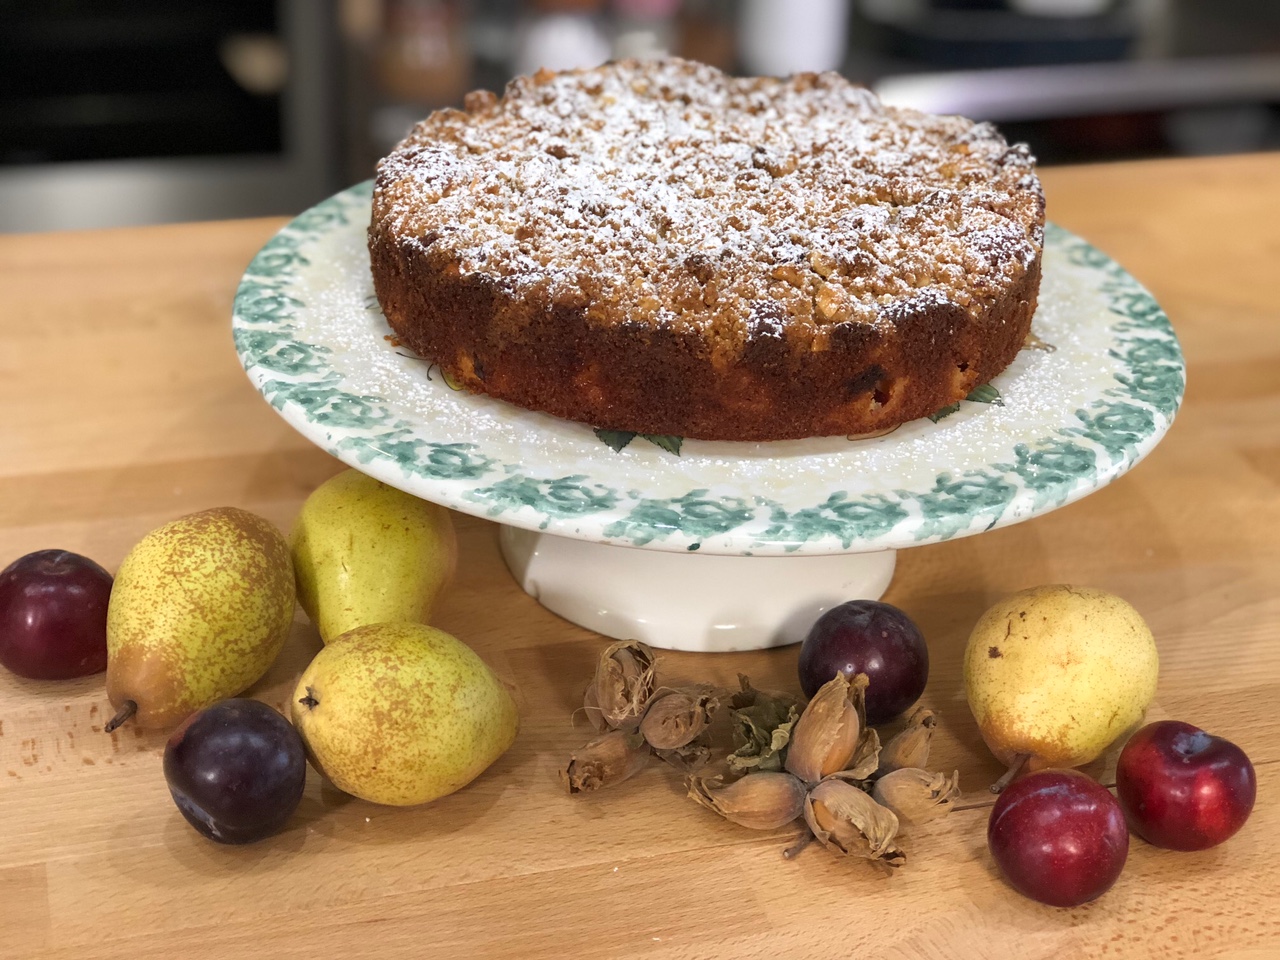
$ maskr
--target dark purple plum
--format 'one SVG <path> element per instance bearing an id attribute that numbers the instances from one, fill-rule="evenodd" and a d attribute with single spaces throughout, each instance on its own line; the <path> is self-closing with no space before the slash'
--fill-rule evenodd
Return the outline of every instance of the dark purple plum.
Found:
<path id="1" fill-rule="evenodd" d="M 824 613 L 814 624 L 801 647 L 798 664 L 800 684 L 806 696 L 812 698 L 821 686 L 840 672 L 849 677 L 865 672 L 869 680 L 866 696 L 867 721 L 872 725 L 882 724 L 903 713 L 919 699 L 927 683 L 929 663 L 928 649 L 918 628 L 906 613 L 891 604 L 869 600 L 856 600 L 843 603 Z"/>
<path id="2" fill-rule="evenodd" d="M 305 785 L 306 759 L 302 739 L 286 719 L 260 701 L 241 698 L 224 700 L 192 715 L 171 735 L 164 752 L 164 774 L 177 808 L 198 832 L 212 840 L 230 845 L 256 842 L 279 831 L 297 808 Z"/>
<path id="3" fill-rule="evenodd" d="M 113 577 L 93 560 L 68 551 L 52 549 L 26 554 L 0 572 L 0 663 L 16 674 L 32 679 L 58 680 L 100 673 L 107 667 L 106 618 Z"/>

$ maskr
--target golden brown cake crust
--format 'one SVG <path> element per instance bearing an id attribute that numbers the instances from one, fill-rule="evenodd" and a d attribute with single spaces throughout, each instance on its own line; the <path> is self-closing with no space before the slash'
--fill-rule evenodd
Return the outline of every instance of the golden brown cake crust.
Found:
<path id="1" fill-rule="evenodd" d="M 767 440 L 876 431 L 932 413 L 1004 370 L 1025 342 L 1039 289 L 1044 203 L 1033 160 L 1022 145 L 1009 147 L 990 125 L 884 107 L 873 95 L 833 74 L 739 80 L 687 61 L 618 62 L 592 70 L 517 79 L 501 99 L 481 93 L 468 96 L 467 110 L 433 113 L 378 168 L 369 241 L 375 290 L 399 339 L 470 389 L 597 427 L 706 439 Z"/>

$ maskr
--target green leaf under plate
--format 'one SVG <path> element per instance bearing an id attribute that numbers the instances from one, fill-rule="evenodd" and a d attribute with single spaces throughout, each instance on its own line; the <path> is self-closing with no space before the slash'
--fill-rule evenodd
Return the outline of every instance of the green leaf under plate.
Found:
<path id="1" fill-rule="evenodd" d="M 617 453 L 627 447 L 632 440 L 639 436 L 666 451 L 679 457 L 683 438 L 672 435 L 657 435 L 639 434 L 630 431 L 595 429 L 594 434 Z"/>
<path id="2" fill-rule="evenodd" d="M 1003 400 L 998 390 L 992 385 L 988 383 L 976 387 L 967 395 L 965 399 L 973 402 L 988 403 L 1003 406 Z"/>
<path id="3" fill-rule="evenodd" d="M 637 433 L 626 431 L 595 429 L 594 432 L 597 437 L 616 452 L 621 452 L 635 437 Z"/>
<path id="4" fill-rule="evenodd" d="M 640 434 L 643 438 L 664 450 L 679 457 L 683 437 L 672 435 L 656 435 Z"/>
<path id="5" fill-rule="evenodd" d="M 928 415 L 928 419 L 935 423 L 954 413 L 960 409 L 960 402 L 955 403 L 944 407 L 932 414 Z"/>

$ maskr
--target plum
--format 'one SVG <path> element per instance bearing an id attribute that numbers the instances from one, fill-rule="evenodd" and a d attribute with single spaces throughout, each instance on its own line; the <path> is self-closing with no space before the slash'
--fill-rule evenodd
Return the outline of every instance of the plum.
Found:
<path id="1" fill-rule="evenodd" d="M 918 628 L 906 613 L 891 604 L 869 600 L 853 600 L 840 604 L 824 613 L 814 624 L 801 647 L 798 666 L 800 683 L 806 697 L 812 698 L 820 687 L 840 672 L 849 677 L 865 672 L 869 680 L 866 696 L 867 722 L 872 725 L 884 723 L 903 713 L 919 699 L 927 683 L 929 664 L 928 648 Z"/>
<path id="2" fill-rule="evenodd" d="M 303 792 L 306 772 L 306 757 L 301 737 L 284 717 L 260 701 L 240 698 L 224 700 L 192 715 L 171 735 L 164 751 L 164 774 L 177 808 L 199 833 L 219 843 L 238 844 L 256 842 L 279 831 L 297 808 Z"/>
<path id="3" fill-rule="evenodd" d="M 1166 720 L 1146 725 L 1131 737 L 1119 756 L 1116 776 L 1117 796 L 1134 832 L 1153 845 L 1176 850 L 1201 850 L 1217 845 L 1236 833 L 1250 816 L 1256 797 L 1256 773 L 1246 753 L 1233 743 L 1185 722 Z"/>
<path id="4" fill-rule="evenodd" d="M 1008 882 L 1023 895 L 1051 906 L 1073 907 L 1098 898 L 1118 879 L 1127 857 L 1130 837 L 1119 802 L 1106 788 L 1077 770 L 1049 769 L 1019 778 L 1003 791 L 993 807 L 988 824 L 988 847 Z"/>
<path id="5" fill-rule="evenodd" d="M 0 663 L 16 674 L 31 679 L 66 679 L 100 673 L 107 668 L 106 619 L 113 578 L 105 569 L 86 557 L 65 550 L 49 549 L 26 554 L 0 572 Z"/>

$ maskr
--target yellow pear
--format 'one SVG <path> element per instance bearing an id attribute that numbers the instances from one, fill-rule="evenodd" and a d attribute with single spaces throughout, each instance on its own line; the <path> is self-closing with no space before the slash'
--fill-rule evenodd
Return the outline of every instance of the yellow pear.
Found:
<path id="1" fill-rule="evenodd" d="M 302 675 L 293 696 L 292 721 L 302 737 L 313 765 L 339 789 L 365 800 L 388 805 L 415 805 L 458 791 L 492 764 L 513 743 L 519 725 L 516 706 L 506 687 L 471 648 L 445 632 L 417 623 L 397 622 L 361 626 L 333 640 L 320 651 Z"/>
<path id="2" fill-rule="evenodd" d="M 268 671 L 288 636 L 294 613 L 294 579 L 285 538 L 270 522 L 247 511 L 226 507 L 198 512 L 166 524 L 146 535 L 126 556 L 117 572 L 109 601 L 106 636 L 108 650 L 107 695 L 119 713 L 107 727 L 108 731 L 134 715 L 140 728 L 172 728 L 196 710 L 243 691 Z"/>
<path id="3" fill-rule="evenodd" d="M 964 656 L 964 678 L 969 705 L 983 737 L 995 756 L 1012 768 L 1076 767 L 1094 760 L 1127 729 L 1141 719 L 1155 694 L 1159 658 L 1152 633 L 1140 614 L 1122 598 L 1097 589 L 1052 584 L 1025 590 L 998 602 L 982 616 L 972 631 Z"/>
<path id="4" fill-rule="evenodd" d="M 415 497 L 354 470 L 346 470 L 321 485 L 306 500 L 290 537 L 299 602 L 326 642 L 360 625 L 393 621 L 427 622 L 439 594 L 452 581 L 457 565 L 457 541 L 448 509 Z"/>

